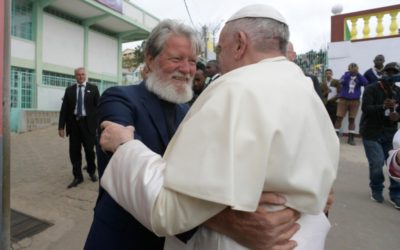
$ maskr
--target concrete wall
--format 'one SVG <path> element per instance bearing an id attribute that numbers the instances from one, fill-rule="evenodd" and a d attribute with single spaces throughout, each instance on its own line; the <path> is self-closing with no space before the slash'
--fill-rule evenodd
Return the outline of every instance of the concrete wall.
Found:
<path id="1" fill-rule="evenodd" d="M 16 117 L 18 118 L 18 122 L 14 123 L 12 128 L 11 128 L 13 132 L 25 132 L 58 124 L 59 115 L 59 111 L 51 111 L 33 110 L 29 110 L 11 109 L 11 118 Z M 57 133 L 55 130 L 55 134 Z"/>
<path id="2" fill-rule="evenodd" d="M 45 86 L 41 85 L 43 86 L 38 86 L 37 92 L 38 96 L 37 100 L 38 104 L 38 110 L 59 111 L 61 107 L 62 101 L 63 96 L 65 92 L 65 88 L 55 87 L 49 86 Z"/>
<path id="3" fill-rule="evenodd" d="M 393 37 L 395 38 L 378 39 L 372 40 L 351 42 L 349 41 L 336 42 L 328 44 L 328 60 L 329 68 L 333 69 L 334 78 L 339 79 L 347 70 L 348 65 L 353 62 L 358 64 L 360 73 L 363 74 L 367 70 L 373 66 L 373 60 L 377 54 L 383 54 L 385 57 L 385 63 L 396 61 L 400 63 L 400 37 Z M 341 132 L 346 134 L 348 131 L 348 120 L 347 116 L 343 120 Z M 361 116 L 361 106 L 356 119 L 356 131 L 359 132 L 359 124 Z"/>
<path id="4" fill-rule="evenodd" d="M 44 22 L 43 27 L 43 63 L 65 67 L 73 69 L 79 67 L 84 66 L 84 28 L 79 25 L 45 13 L 43 18 Z M 90 30 L 88 37 L 88 71 L 98 74 L 111 76 L 112 77 L 117 77 L 118 55 L 118 41 L 114 38 L 92 30 Z"/>
<path id="5" fill-rule="evenodd" d="M 365 71 L 373 66 L 373 60 L 377 54 L 383 54 L 385 57 L 386 63 L 394 61 L 400 62 L 400 37 L 395 37 L 397 38 L 380 39 L 365 41 L 353 42 L 347 41 L 331 43 L 328 44 L 328 54 L 329 66 L 333 71 L 336 78 L 339 78 L 346 71 L 349 64 L 353 62 L 357 63 L 360 69 L 360 73 L 364 73 Z"/>
<path id="6" fill-rule="evenodd" d="M 18 58 L 21 59 L 29 60 L 33 61 L 35 57 L 35 44 L 33 41 L 25 40 L 14 37 L 12 37 L 11 40 L 11 53 L 12 57 Z"/>
<path id="7" fill-rule="evenodd" d="M 118 44 L 117 40 L 111 37 L 108 37 L 100 33 L 93 31 L 89 31 L 88 61 L 88 69 L 89 71 L 98 73 L 117 77 L 118 55 Z"/>
<path id="8" fill-rule="evenodd" d="M 43 62 L 66 67 L 75 68 L 83 66 L 84 58 L 84 31 L 82 27 L 78 25 L 44 13 L 43 22 Z"/>

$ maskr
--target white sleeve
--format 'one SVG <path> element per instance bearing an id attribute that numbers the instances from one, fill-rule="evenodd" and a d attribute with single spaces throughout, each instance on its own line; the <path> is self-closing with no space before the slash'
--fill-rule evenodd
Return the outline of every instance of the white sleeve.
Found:
<path id="1" fill-rule="evenodd" d="M 199 225 L 223 210 L 226 206 L 220 204 L 198 199 L 178 193 L 163 187 L 164 179 L 164 170 L 166 166 L 166 162 L 157 154 L 148 149 L 143 143 L 137 140 L 132 140 L 119 147 L 117 151 L 111 159 L 101 179 L 101 184 L 114 200 L 137 219 L 144 226 L 155 233 L 160 236 L 173 235 L 187 231 Z"/>
<path id="2" fill-rule="evenodd" d="M 392 179 L 400 182 L 400 167 L 396 160 L 396 155 L 400 150 L 400 149 L 397 149 L 389 151 L 389 156 L 387 160 L 387 164 L 388 174 Z"/>

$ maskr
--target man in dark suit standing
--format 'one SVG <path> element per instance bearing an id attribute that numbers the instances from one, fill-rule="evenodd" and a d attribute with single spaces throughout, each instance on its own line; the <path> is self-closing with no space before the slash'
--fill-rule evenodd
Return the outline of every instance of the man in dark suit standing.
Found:
<path id="1" fill-rule="evenodd" d="M 82 162 L 81 146 L 83 145 L 85 153 L 87 165 L 87 171 L 92 181 L 96 182 L 98 178 L 95 173 L 96 169 L 94 147 L 95 143 L 96 123 L 96 109 L 99 98 L 99 92 L 97 86 L 89 83 L 86 80 L 85 68 L 77 68 L 74 73 L 77 83 L 67 88 L 64 95 L 60 112 L 58 129 L 60 137 L 65 138 L 65 132 L 64 128 L 66 127 L 66 135 L 69 136 L 69 154 L 73 169 L 74 180 L 68 185 L 68 188 L 75 187 L 83 182 L 83 178 L 81 166 Z"/>

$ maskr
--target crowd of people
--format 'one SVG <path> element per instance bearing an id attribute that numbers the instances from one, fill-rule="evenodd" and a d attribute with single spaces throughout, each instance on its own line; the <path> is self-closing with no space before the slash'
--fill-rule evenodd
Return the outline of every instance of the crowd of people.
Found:
<path id="1" fill-rule="evenodd" d="M 88 175 L 93 182 L 97 181 L 94 147 L 96 143 L 98 172 L 101 183 L 95 207 L 93 220 L 84 249 L 292 249 L 322 250 L 330 226 L 326 215 L 333 201 L 333 185 L 338 169 L 340 128 L 344 117 L 349 115 L 348 144 L 355 145 L 355 120 L 361 102 L 360 132 L 369 164 L 371 197 L 376 202 L 383 203 L 384 161 L 388 159 L 389 171 L 392 177 L 389 188 L 390 202 L 400 210 L 400 166 L 400 134 L 395 136 L 400 110 L 400 88 L 396 86 L 393 77 L 400 72 L 400 66 L 395 62 L 384 65 L 384 55 L 376 56 L 373 67 L 361 75 L 356 63 L 349 64 L 348 69 L 339 80 L 334 79 L 332 70 L 327 68 L 321 85 L 315 76 L 305 74 L 293 61 L 296 55 L 289 39 L 289 28 L 285 19 L 278 10 L 268 5 L 257 4 L 244 7 L 232 15 L 222 29 L 216 50 L 217 59 L 202 63 L 197 60 L 201 50 L 201 42 L 193 28 L 173 20 L 163 20 L 152 31 L 145 45 L 143 79 L 139 85 L 111 87 L 100 96 L 96 86 L 87 82 L 84 68 L 75 69 L 76 84 L 66 89 L 60 114 L 59 137 L 69 136 L 71 161 L 74 179 L 68 188 L 76 187 L 83 181 L 81 147 L 85 149 Z M 393 137 L 398 145 L 391 151 Z M 288 105 L 287 100 L 296 100 L 295 105 Z M 304 140 L 305 133 L 314 140 Z"/>
<path id="2" fill-rule="evenodd" d="M 369 174 L 371 194 L 371 199 L 379 203 L 384 201 L 383 191 L 384 187 L 384 172 L 383 168 L 391 150 L 393 149 L 393 139 L 398 127 L 400 108 L 400 88 L 396 85 L 393 76 L 400 74 L 400 65 L 396 62 L 392 62 L 385 64 L 385 56 L 380 54 L 373 59 L 374 65 L 362 75 L 360 73 L 356 63 L 350 63 L 347 70 L 339 80 L 333 78 L 331 69 L 325 70 L 325 78 L 321 86 L 324 98 L 324 102 L 339 137 L 342 120 L 348 114 L 348 144 L 355 145 L 354 137 L 356 133 L 355 128 L 355 119 L 359 110 L 360 102 L 362 111 L 359 127 L 359 132 L 362 138 L 362 142 L 369 165 Z M 390 201 L 396 209 L 400 209 L 400 183 L 392 178 L 390 178 L 389 193 Z M 391 169 L 394 174 L 395 165 L 394 162 Z M 362 94 L 362 87 L 365 89 Z"/>

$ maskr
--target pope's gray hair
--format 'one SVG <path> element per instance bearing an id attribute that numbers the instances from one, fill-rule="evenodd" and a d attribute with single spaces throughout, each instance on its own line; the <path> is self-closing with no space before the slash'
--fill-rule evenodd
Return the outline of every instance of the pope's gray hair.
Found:
<path id="1" fill-rule="evenodd" d="M 227 28 L 229 33 L 233 35 L 237 32 L 243 31 L 247 34 L 250 39 L 253 46 L 256 50 L 265 52 L 278 50 L 284 55 L 286 55 L 287 46 L 289 39 L 289 29 L 287 25 L 281 22 L 268 18 L 264 18 L 253 17 L 249 18 L 243 18 L 231 21 L 227 23 Z"/>
<path id="2" fill-rule="evenodd" d="M 191 41 L 193 51 L 195 52 L 196 56 L 200 54 L 202 46 L 202 42 L 199 37 L 197 32 L 195 30 L 188 26 L 175 20 L 166 19 L 162 21 L 153 29 L 148 38 L 145 44 L 144 54 L 153 58 L 157 57 L 161 52 L 166 41 L 171 35 L 183 36 L 187 38 Z"/>

